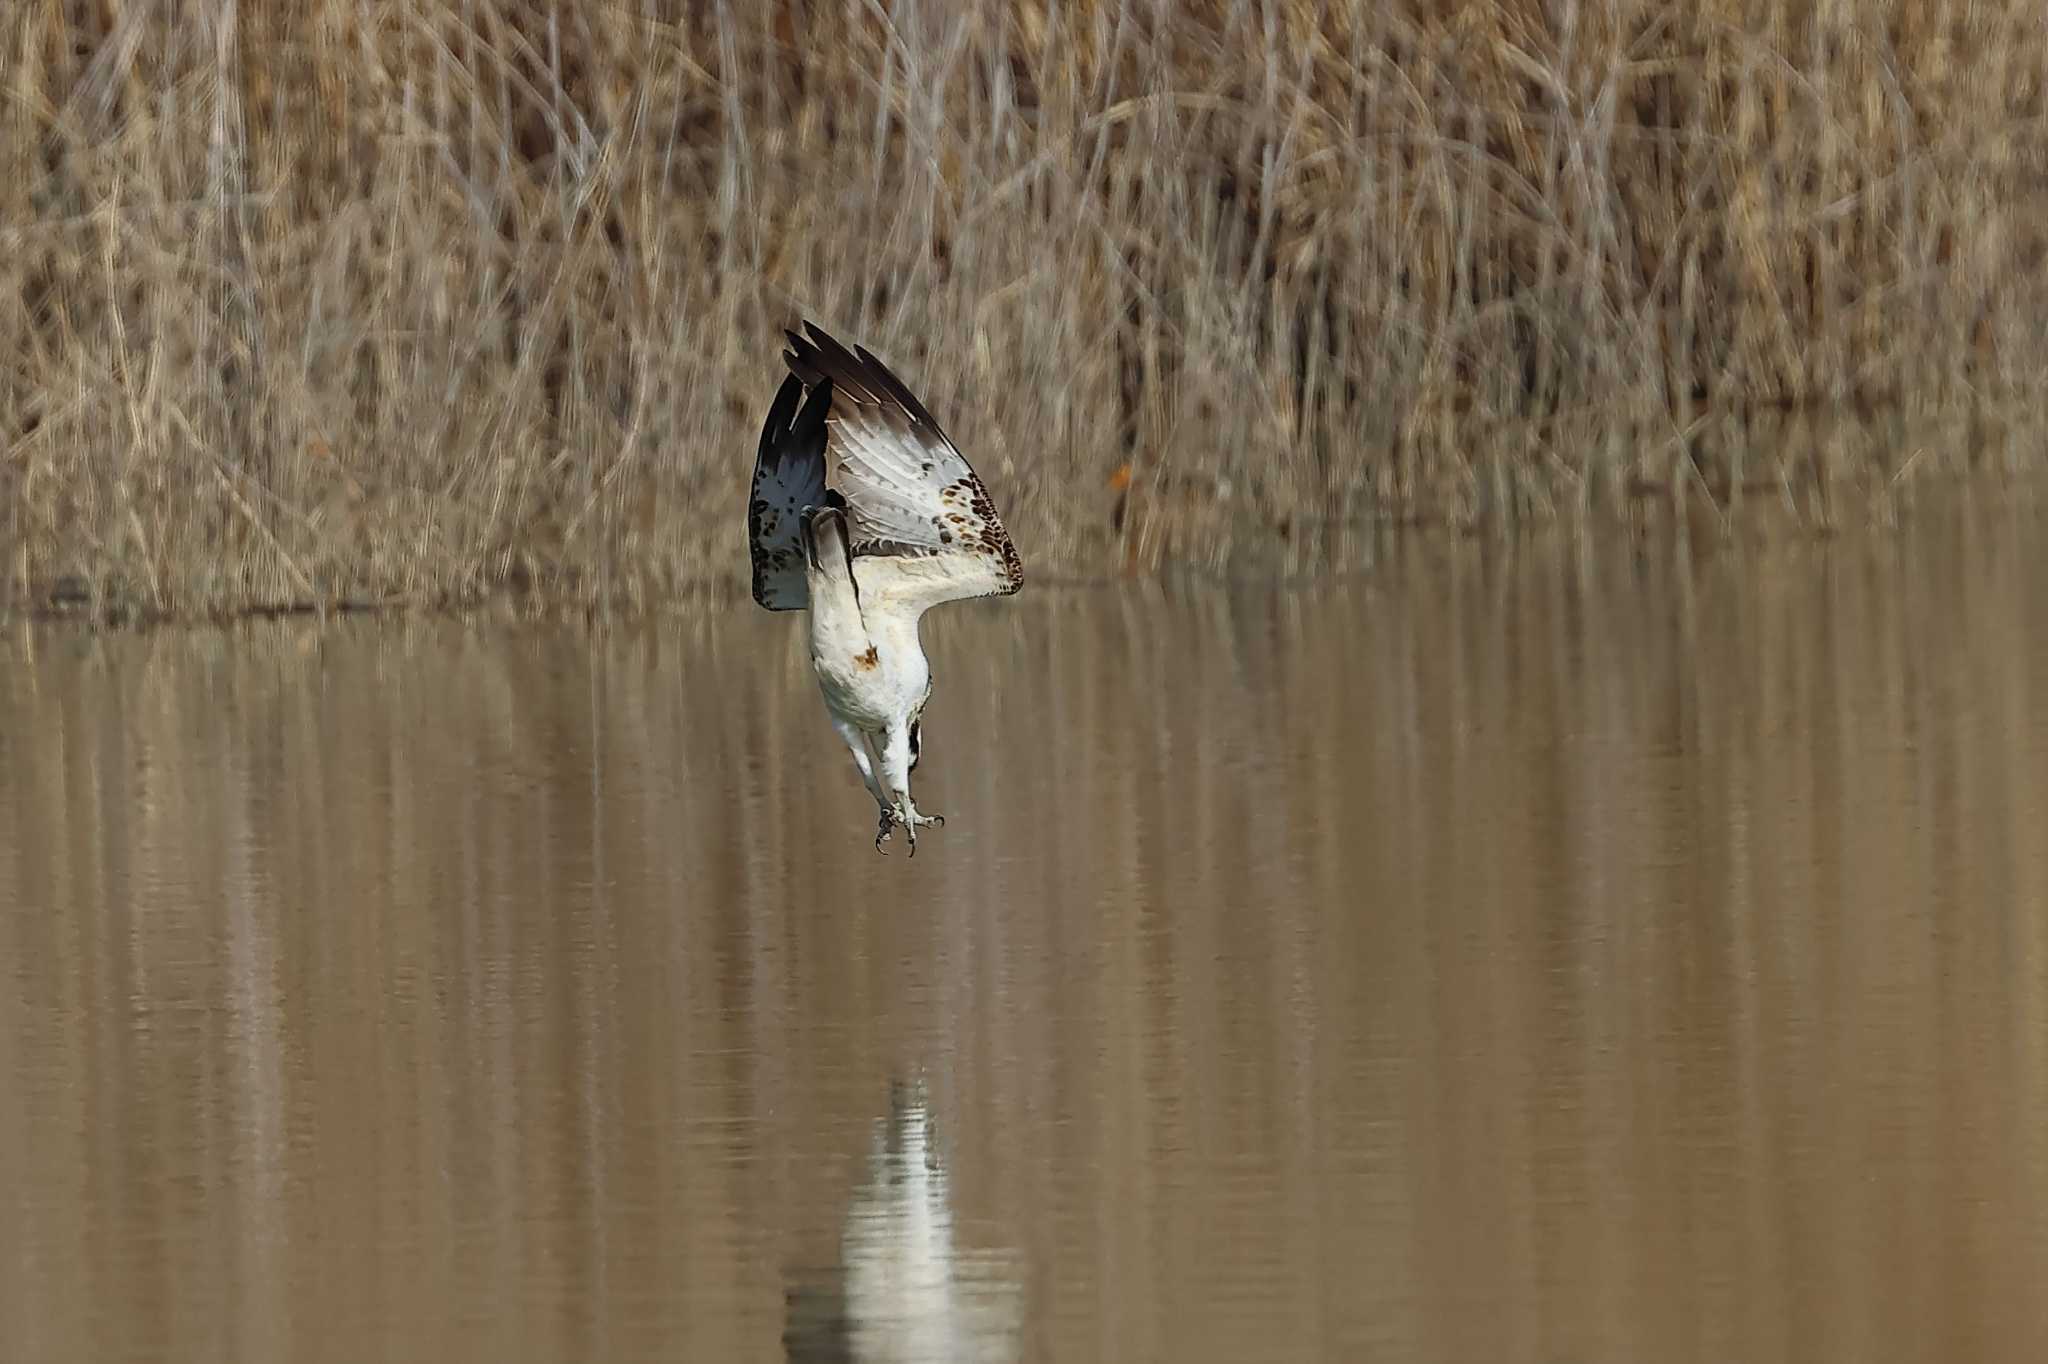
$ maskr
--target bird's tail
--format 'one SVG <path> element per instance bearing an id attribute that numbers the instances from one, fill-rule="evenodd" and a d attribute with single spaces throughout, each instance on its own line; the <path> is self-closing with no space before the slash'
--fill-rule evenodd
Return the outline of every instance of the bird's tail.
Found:
<path id="1" fill-rule="evenodd" d="M 802 537 L 812 583 L 829 588 L 851 590 L 853 585 L 850 544 L 846 514 L 841 508 L 826 506 L 807 510 L 802 521 Z"/>

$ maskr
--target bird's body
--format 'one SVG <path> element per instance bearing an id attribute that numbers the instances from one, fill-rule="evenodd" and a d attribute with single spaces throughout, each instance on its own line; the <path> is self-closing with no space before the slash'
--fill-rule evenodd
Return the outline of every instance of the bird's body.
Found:
<path id="1" fill-rule="evenodd" d="M 919 638 L 920 617 L 934 604 L 968 597 L 1012 594 L 1022 586 L 1021 562 L 980 479 L 906 386 L 863 348 L 850 353 L 813 325 L 807 338 L 790 332 L 789 370 L 764 426 L 749 505 L 754 597 L 770 610 L 809 609 L 811 660 L 830 716 L 880 811 L 879 849 L 895 827 L 902 827 L 914 853 L 917 829 L 944 821 L 916 810 L 908 783 L 919 757 L 921 717 L 931 691 L 930 669 Z"/>

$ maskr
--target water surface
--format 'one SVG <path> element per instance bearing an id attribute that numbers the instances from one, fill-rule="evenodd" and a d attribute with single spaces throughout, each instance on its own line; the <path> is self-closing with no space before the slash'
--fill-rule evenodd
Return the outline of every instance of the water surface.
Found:
<path id="1" fill-rule="evenodd" d="M 2031 520 L 1927 513 L 1891 534 L 1725 549 L 1684 562 L 1659 546 L 1422 541 L 1344 584 L 1046 590 L 937 615 L 919 802 L 950 817 L 911 861 L 872 853 L 873 810 L 823 716 L 793 618 L 744 610 L 615 630 L 422 620 L 96 636 L 42 628 L 9 634 L 0 663 L 0 1355 L 10 1360 L 1016 1360 L 2037 1361 L 2048 1339 L 2048 559 Z"/>

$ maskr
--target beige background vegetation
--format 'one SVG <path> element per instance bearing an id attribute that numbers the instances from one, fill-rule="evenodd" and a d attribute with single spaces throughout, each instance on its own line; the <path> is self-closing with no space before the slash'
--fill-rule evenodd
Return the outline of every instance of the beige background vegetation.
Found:
<path id="1" fill-rule="evenodd" d="M 504 588 L 632 606 L 736 587 L 743 577 L 740 508 L 759 417 L 779 377 L 778 328 L 808 316 L 879 351 L 920 388 L 996 490 L 1038 580 L 1192 563 L 1314 566 L 1351 553 L 1364 526 L 1409 521 L 1491 524 L 1610 511 L 1673 491 L 1726 525 L 1745 498 L 1821 522 L 1921 475 L 2038 465 L 2048 237 L 2048 32 L 2034 3 L 1477 3 L 800 0 L 685 4 L 387 0 L 285 4 L 16 0 L 0 29 L 0 525 L 11 601 L 83 600 L 119 613 L 194 613 L 310 603 L 470 601 Z"/>

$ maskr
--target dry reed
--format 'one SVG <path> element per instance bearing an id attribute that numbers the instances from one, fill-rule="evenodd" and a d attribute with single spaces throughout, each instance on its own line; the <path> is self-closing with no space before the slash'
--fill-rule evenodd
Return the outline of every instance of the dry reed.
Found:
<path id="1" fill-rule="evenodd" d="M 1484 4 L 1108 0 L 736 0 L 673 5 L 525 0 L 326 0 L 299 6 L 17 0 L 0 30 L 0 526 L 15 605 L 75 597 L 117 612 L 178 615 L 342 602 L 465 602 L 510 587 L 559 601 L 634 605 L 743 579 L 740 503 L 759 412 L 778 379 L 777 328 L 807 315 L 868 343 L 920 385 L 996 489 L 1037 576 L 1265 558 L 1324 563 L 1374 520 L 1485 522 L 1622 507 L 1654 489 L 1727 513 L 1748 491 L 1825 518 L 1833 489 L 1885 492 L 1910 474 L 2037 462 L 2048 320 L 2048 34 L 2031 3 L 1858 5 L 1837 0 Z M 1850 411 L 1858 435 L 1794 442 L 1757 434 L 1758 420 Z"/>

